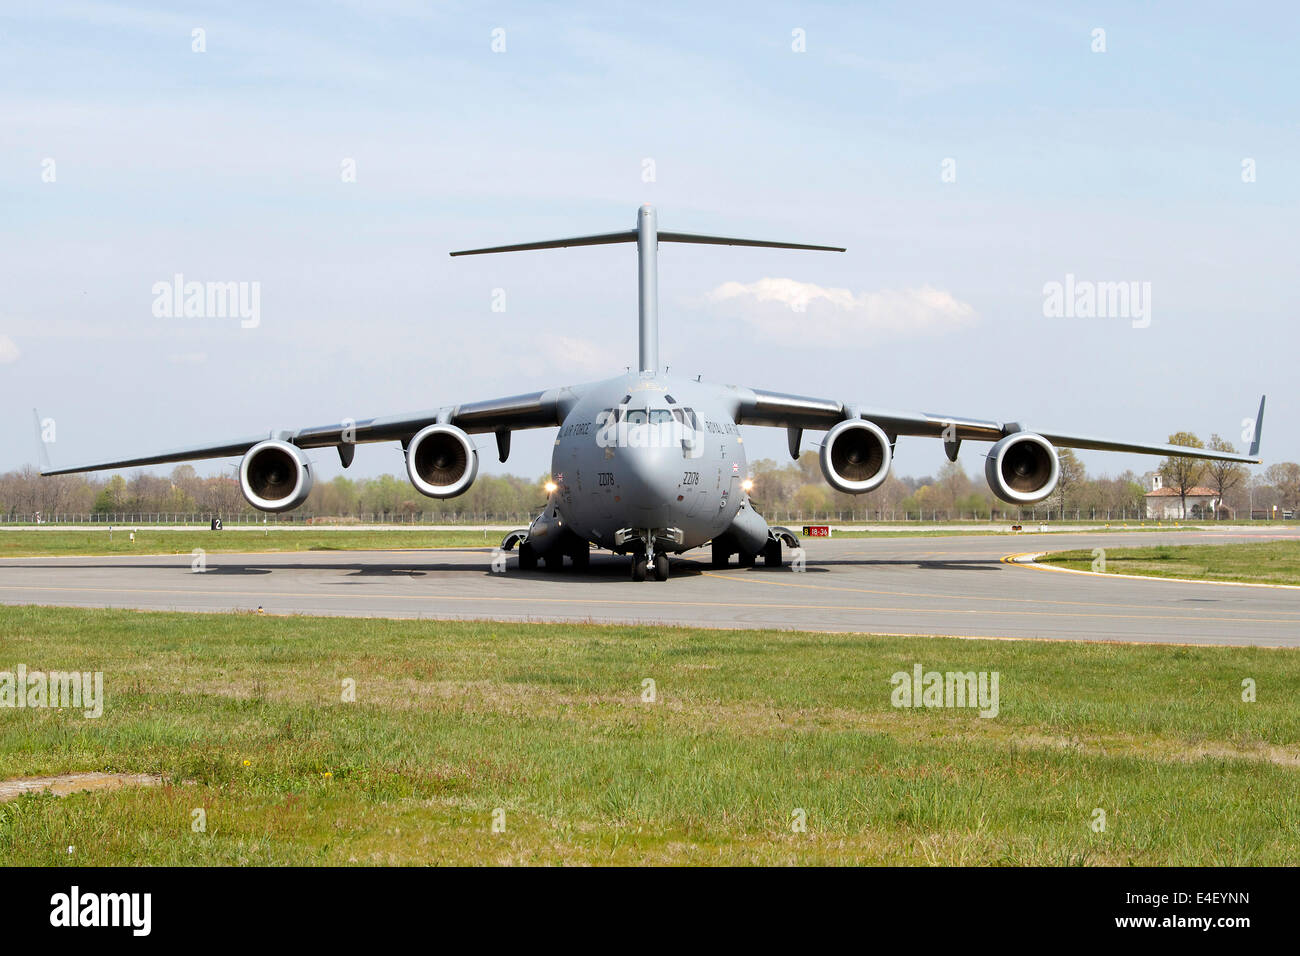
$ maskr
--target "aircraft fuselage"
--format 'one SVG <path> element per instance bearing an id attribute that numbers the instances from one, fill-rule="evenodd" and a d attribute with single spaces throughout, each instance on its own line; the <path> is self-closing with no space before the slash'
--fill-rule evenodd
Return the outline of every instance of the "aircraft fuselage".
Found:
<path id="1" fill-rule="evenodd" d="M 560 520 L 574 533 L 602 548 L 635 550 L 626 540 L 629 531 L 664 534 L 656 549 L 679 552 L 704 544 L 729 529 L 747 498 L 743 485 L 749 474 L 741 431 L 714 386 L 662 375 L 630 374 L 591 385 L 569 412 L 556 436 L 552 460 L 554 485 L 545 517 Z"/>

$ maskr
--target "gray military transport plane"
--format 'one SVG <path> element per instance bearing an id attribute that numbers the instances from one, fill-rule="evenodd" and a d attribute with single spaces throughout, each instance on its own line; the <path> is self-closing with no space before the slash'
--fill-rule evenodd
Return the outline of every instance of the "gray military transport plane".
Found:
<path id="1" fill-rule="evenodd" d="M 843 401 L 671 377 L 659 367 L 657 321 L 657 244 L 662 241 L 844 252 L 835 247 L 658 231 L 655 211 L 648 203 L 638 210 L 635 230 L 454 252 L 453 256 L 628 242 L 637 244 L 639 269 L 639 371 L 601 381 L 420 412 L 266 434 L 156 454 L 58 469 L 41 468 L 48 475 L 243 455 L 237 472 L 242 492 L 253 508 L 280 513 L 302 505 L 313 486 L 313 465 L 305 450 L 335 446 L 344 468 L 351 464 L 357 442 L 399 441 L 404 449 L 409 480 L 421 494 L 442 499 L 463 494 L 476 478 L 479 454 L 471 435 L 494 433 L 500 462 L 506 462 L 514 429 L 557 428 L 546 507 L 527 529 L 513 532 L 501 544 L 508 551 L 519 545 L 519 567 L 558 569 L 566 556 L 576 568 L 588 566 L 591 545 L 631 556 L 632 580 L 668 579 L 669 555 L 711 544 L 713 566 L 724 566 L 734 554 L 743 565 L 782 563 L 782 544 L 796 546 L 794 535 L 784 528 L 772 528 L 753 508 L 741 424 L 786 428 L 790 455 L 797 459 L 804 430 L 825 431 L 819 451 L 822 472 L 833 489 L 850 494 L 868 493 L 886 481 L 898 436 L 939 437 L 953 461 L 963 440 L 991 442 L 984 471 L 993 492 L 1005 502 L 1020 505 L 1044 500 L 1056 488 L 1059 470 L 1056 446 L 1192 457 L 1257 464 L 1264 403 L 1262 398 L 1249 456 L 1188 447 L 1125 442 L 961 417 L 894 411 Z"/>

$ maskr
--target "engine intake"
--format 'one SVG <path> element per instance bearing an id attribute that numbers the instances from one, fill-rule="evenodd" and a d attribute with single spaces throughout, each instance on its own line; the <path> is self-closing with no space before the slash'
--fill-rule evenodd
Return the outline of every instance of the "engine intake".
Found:
<path id="1" fill-rule="evenodd" d="M 1043 437 L 1030 433 L 1016 433 L 1002 439 L 992 447 L 986 459 L 986 478 L 994 494 L 1004 502 L 1015 504 L 1034 503 L 1045 499 L 1055 490 L 1059 477 L 1059 458 L 1053 446 Z"/>
<path id="2" fill-rule="evenodd" d="M 850 494 L 862 494 L 874 490 L 886 480 L 891 464 L 890 441 L 881 428 L 872 422 L 860 419 L 850 419 L 840 422 L 829 430 L 821 446 L 820 463 L 826 481 L 835 490 Z"/>
<path id="3" fill-rule="evenodd" d="M 422 429 L 408 442 L 406 459 L 409 479 L 418 492 L 430 497 L 442 499 L 455 497 L 465 492 L 475 480 L 478 466 L 477 452 L 473 443 L 464 431 L 452 425 L 436 424 Z"/>
<path id="4" fill-rule="evenodd" d="M 256 509 L 268 512 L 284 512 L 297 507 L 305 502 L 312 488 L 314 480 L 310 462 L 303 451 L 290 443 L 280 440 L 268 440 L 256 444 L 245 453 L 239 468 L 239 484 L 244 497 Z"/>

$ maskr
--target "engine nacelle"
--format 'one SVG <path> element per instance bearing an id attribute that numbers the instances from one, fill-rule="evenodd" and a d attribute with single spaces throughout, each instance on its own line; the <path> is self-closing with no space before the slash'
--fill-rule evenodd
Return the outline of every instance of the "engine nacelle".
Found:
<path id="1" fill-rule="evenodd" d="M 876 489 L 886 480 L 891 464 L 891 444 L 883 430 L 872 422 L 861 419 L 848 419 L 837 424 L 829 430 L 821 446 L 820 463 L 826 481 L 835 490 L 850 494 L 863 494 Z"/>
<path id="2" fill-rule="evenodd" d="M 443 499 L 455 497 L 465 492 L 476 478 L 478 463 L 476 448 L 467 434 L 456 426 L 445 424 L 433 424 L 419 431 L 408 443 L 406 457 L 408 476 L 412 484 L 420 493 L 433 498 Z"/>
<path id="3" fill-rule="evenodd" d="M 239 484 L 244 497 L 256 509 L 267 512 L 284 512 L 303 505 L 312 489 L 314 478 L 310 463 L 304 451 L 285 441 L 272 439 L 256 444 L 246 452 L 239 466 Z"/>
<path id="4" fill-rule="evenodd" d="M 992 446 L 986 459 L 986 477 L 992 491 L 1002 501 L 1013 504 L 1031 504 L 1045 499 L 1055 490 L 1059 477 L 1059 459 L 1054 447 L 1044 438 L 1033 433 L 1021 432 L 1007 436 Z"/>

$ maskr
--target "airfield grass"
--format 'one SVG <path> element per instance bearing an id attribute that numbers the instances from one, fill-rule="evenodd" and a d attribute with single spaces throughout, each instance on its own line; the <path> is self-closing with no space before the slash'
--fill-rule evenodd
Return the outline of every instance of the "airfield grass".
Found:
<path id="1" fill-rule="evenodd" d="M 493 531 L 394 530 L 336 531 L 285 530 L 227 530 L 213 532 L 205 528 L 190 530 L 153 530 L 144 525 L 135 531 L 135 541 L 130 541 L 131 525 L 109 533 L 103 530 L 7 531 L 0 533 L 0 557 L 79 555 L 190 554 L 197 547 L 209 553 L 296 551 L 403 550 L 443 547 L 494 547 L 501 543 L 502 533 Z"/>
<path id="2" fill-rule="evenodd" d="M 1164 546 L 1116 549 L 1105 548 L 1105 573 L 1180 578 L 1207 581 L 1224 581 L 1300 585 L 1300 541 L 1269 541 L 1253 543 Z M 1049 554 L 1037 559 L 1041 563 L 1082 570 L 1101 570 L 1093 567 L 1096 558 L 1090 550 L 1075 550 Z"/>
<path id="3" fill-rule="evenodd" d="M 1292 650 L 997 641 L 704 629 L 381 620 L 0 607 L 0 668 L 103 670 L 106 702 L 98 720 L 68 710 L 0 709 L 0 780 L 89 770 L 159 774 L 164 786 L 20 798 L 0 805 L 0 862 L 31 865 L 258 864 L 1294 864 L 1300 845 L 1300 654 Z M 989 720 L 968 709 L 892 708 L 890 676 L 916 663 L 928 670 L 999 671 L 999 714 Z M 1256 681 L 1258 701 L 1241 701 L 1244 678 Z M 356 702 L 341 701 L 344 679 L 355 680 Z M 646 679 L 655 681 L 655 702 L 643 700 Z M 196 809 L 206 813 L 206 830 L 195 833 Z M 796 810 L 806 814 L 806 832 L 795 832 Z"/>

